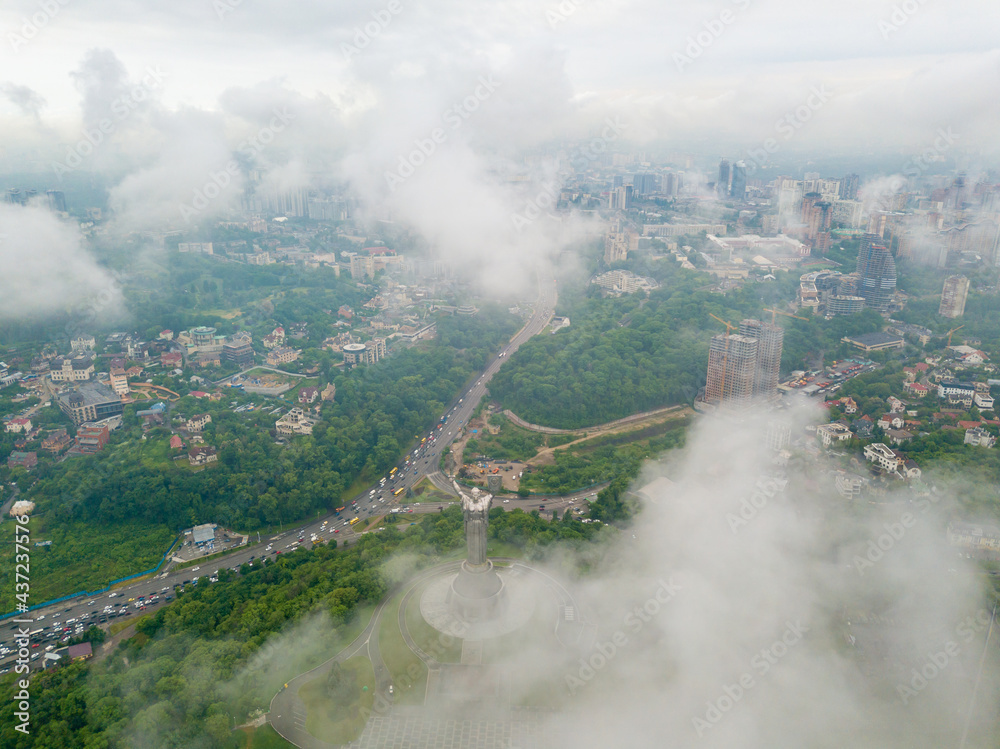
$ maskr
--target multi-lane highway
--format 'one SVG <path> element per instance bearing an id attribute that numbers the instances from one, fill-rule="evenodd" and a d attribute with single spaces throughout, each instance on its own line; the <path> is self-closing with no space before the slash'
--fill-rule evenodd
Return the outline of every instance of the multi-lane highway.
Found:
<path id="1" fill-rule="evenodd" d="M 103 625 L 155 609 L 172 599 L 175 588 L 208 583 L 220 570 L 275 557 L 299 547 L 336 540 L 346 546 L 360 538 L 354 530 L 364 527 L 371 518 L 389 513 L 394 509 L 400 514 L 402 527 L 408 527 L 405 519 L 412 513 L 440 512 L 446 504 L 428 503 L 405 505 L 406 490 L 430 474 L 437 472 L 441 457 L 467 422 L 485 393 L 489 381 L 511 354 L 528 339 L 544 330 L 551 319 L 557 299 L 555 280 L 540 281 L 539 295 L 532 316 L 449 408 L 442 426 L 421 437 L 393 473 L 358 494 L 337 514 L 332 513 L 240 547 L 218 558 L 179 569 L 170 569 L 154 578 L 149 578 L 91 598 L 81 597 L 33 611 L 16 618 L 33 620 L 29 623 L 16 623 L 11 619 L 0 620 L 0 648 L 9 648 L 12 652 L 0 653 L 0 672 L 13 667 L 17 657 L 15 641 L 22 627 L 33 633 L 30 666 L 41 667 L 46 646 L 59 646 L 67 635 L 75 635 L 93 624 Z M 505 509 L 557 509 L 582 504 L 591 490 L 555 500 L 511 500 L 497 504 Z M 355 516 L 359 519 L 354 526 L 349 523 Z"/>

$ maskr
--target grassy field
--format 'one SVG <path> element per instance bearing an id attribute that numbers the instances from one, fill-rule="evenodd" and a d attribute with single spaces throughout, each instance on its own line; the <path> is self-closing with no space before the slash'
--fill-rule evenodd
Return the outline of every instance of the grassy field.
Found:
<path id="1" fill-rule="evenodd" d="M 456 497 L 437 488 L 430 480 L 425 477 L 417 484 L 412 489 L 414 495 L 405 501 L 414 503 L 423 502 L 456 502 Z"/>
<path id="2" fill-rule="evenodd" d="M 150 569 L 156 565 L 176 537 L 168 527 L 134 522 L 101 527 L 84 522 L 68 523 L 50 521 L 45 513 L 32 516 L 29 526 L 31 541 L 52 540 L 51 546 L 39 548 L 32 545 L 30 555 L 30 606 L 66 595 L 103 588 L 113 580 Z M 0 614 L 14 609 L 14 543 L 8 543 L 0 551 Z M 0 528 L 0 534 L 13 539 L 13 524 L 7 520 Z"/>
<path id="3" fill-rule="evenodd" d="M 443 663 L 457 663 L 461 662 L 462 646 L 461 640 L 451 638 L 450 642 L 424 620 L 419 609 L 419 603 L 420 595 L 423 589 L 421 588 L 409 600 L 404 613 L 405 622 L 410 635 L 419 648 L 434 656 L 439 661 Z"/>
<path id="4" fill-rule="evenodd" d="M 266 724 L 256 729 L 244 729 L 243 731 L 246 735 L 246 743 L 243 745 L 244 749 L 294 749 L 294 745 L 284 740 L 270 725 Z"/>
<path id="5" fill-rule="evenodd" d="M 380 620 L 378 637 L 381 655 L 392 676 L 395 692 L 395 703 L 403 705 L 423 705 L 427 676 L 426 666 L 406 645 L 398 626 L 398 613 L 403 593 L 398 593 L 385 608 Z"/>
<path id="6" fill-rule="evenodd" d="M 303 685 L 298 691 L 298 695 L 307 708 L 306 730 L 315 737 L 334 745 L 345 744 L 358 738 L 363 730 L 374 701 L 375 693 L 375 677 L 372 665 L 367 658 L 356 656 L 342 663 L 344 670 L 353 674 L 357 687 L 357 697 L 350 703 L 336 702 L 330 699 L 326 691 L 327 674 Z"/>

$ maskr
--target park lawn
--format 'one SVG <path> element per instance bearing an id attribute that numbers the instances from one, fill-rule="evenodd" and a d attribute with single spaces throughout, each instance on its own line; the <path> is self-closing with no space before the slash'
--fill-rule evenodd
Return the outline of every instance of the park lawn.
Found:
<path id="1" fill-rule="evenodd" d="M 393 678 L 394 692 L 394 703 L 404 705 L 423 705 L 427 676 L 427 668 L 418 656 L 406 645 L 398 626 L 398 613 L 403 593 L 398 593 L 383 611 L 379 626 L 379 646 L 382 657 Z"/>
<path id="2" fill-rule="evenodd" d="M 417 484 L 412 489 L 413 496 L 407 498 L 407 502 L 417 503 L 422 502 L 456 502 L 456 497 L 437 488 L 429 479 L 425 477 Z"/>
<path id="3" fill-rule="evenodd" d="M 343 663 L 343 669 L 354 674 L 358 690 L 356 699 L 349 704 L 334 702 L 326 693 L 327 673 L 299 687 L 298 694 L 307 709 L 306 729 L 312 736 L 334 745 L 342 745 L 357 739 L 363 730 L 374 703 L 375 693 L 375 676 L 371 661 L 363 656 L 354 656 Z"/>
<path id="4" fill-rule="evenodd" d="M 46 513 L 32 516 L 28 527 L 31 539 L 30 556 L 30 607 L 62 596 L 101 589 L 113 580 L 149 570 L 157 565 L 177 535 L 165 525 L 154 525 L 144 522 L 127 522 L 108 526 L 84 522 L 63 523 Z M 9 543 L 0 550 L 0 614 L 14 610 L 14 543 Z M 50 547 L 34 547 L 34 541 L 52 540 Z"/>
<path id="5" fill-rule="evenodd" d="M 461 663 L 462 641 L 456 637 L 449 638 L 430 626 L 423 618 L 419 610 L 420 596 L 423 591 L 423 585 L 411 596 L 404 613 L 405 621 L 410 635 L 419 647 L 442 663 Z"/>
<path id="6" fill-rule="evenodd" d="M 247 742 L 241 746 L 245 749 L 294 749 L 294 745 L 283 739 L 268 723 L 256 729 L 242 729 L 247 736 Z"/>

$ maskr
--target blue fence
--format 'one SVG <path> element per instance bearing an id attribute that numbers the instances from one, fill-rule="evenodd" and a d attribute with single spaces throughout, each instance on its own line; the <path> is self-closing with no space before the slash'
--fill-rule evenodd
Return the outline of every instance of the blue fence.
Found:
<path id="1" fill-rule="evenodd" d="M 160 561 L 155 567 L 148 570 L 111 581 L 107 586 L 93 591 L 84 591 L 64 596 L 28 607 L 27 612 L 13 612 L 0 615 L 0 621 L 71 599 L 96 595 L 109 591 L 113 586 L 123 582 L 155 573 L 160 569 L 173 549 L 181 539 L 179 535 L 163 555 Z"/>

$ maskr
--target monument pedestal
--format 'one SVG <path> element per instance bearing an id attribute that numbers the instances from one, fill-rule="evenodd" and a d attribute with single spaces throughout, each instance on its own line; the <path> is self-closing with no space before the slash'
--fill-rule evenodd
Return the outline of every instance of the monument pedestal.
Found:
<path id="1" fill-rule="evenodd" d="M 458 575 L 453 579 L 448 598 L 448 602 L 457 616 L 468 622 L 481 622 L 502 615 L 505 599 L 503 582 L 490 561 L 486 560 L 484 565 L 471 565 L 467 561 L 463 563 Z"/>

